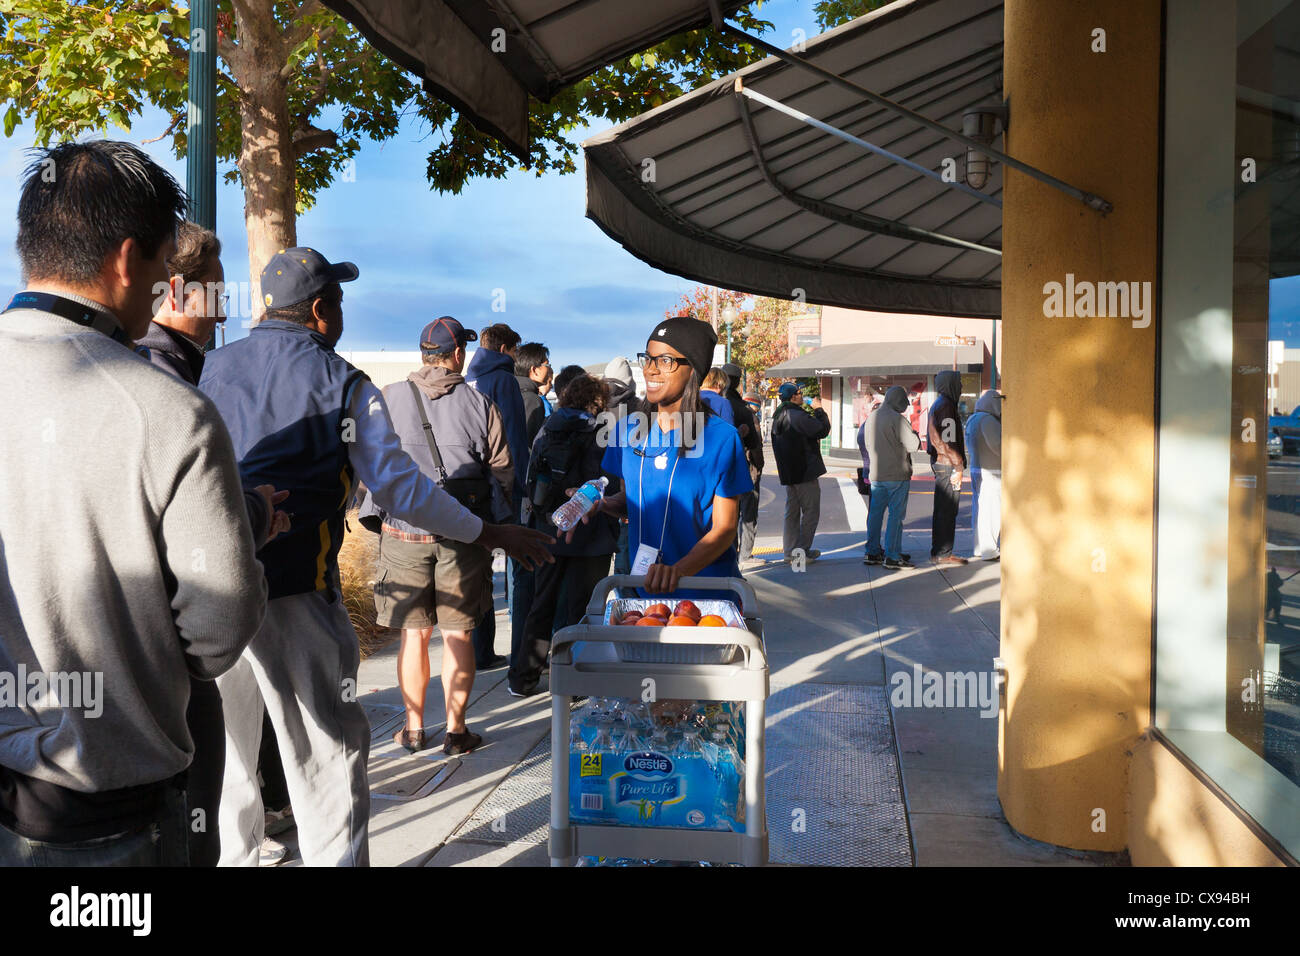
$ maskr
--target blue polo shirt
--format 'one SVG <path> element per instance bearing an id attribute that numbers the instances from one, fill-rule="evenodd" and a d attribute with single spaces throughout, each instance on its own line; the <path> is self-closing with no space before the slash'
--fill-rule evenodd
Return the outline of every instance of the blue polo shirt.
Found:
<path id="1" fill-rule="evenodd" d="M 637 434 L 638 416 L 631 416 L 617 426 L 617 443 L 607 446 L 602 463 L 604 471 L 622 477 L 626 494 L 629 529 L 629 555 L 634 557 L 642 541 L 660 549 L 660 562 L 673 565 L 691 551 L 711 528 L 714 496 L 735 497 L 754 489 L 738 430 L 709 414 L 695 448 L 678 458 L 679 428 L 662 434 L 656 420 L 646 436 L 643 418 Z M 697 573 L 701 576 L 739 577 L 739 569 L 735 544 L 708 566 Z"/>

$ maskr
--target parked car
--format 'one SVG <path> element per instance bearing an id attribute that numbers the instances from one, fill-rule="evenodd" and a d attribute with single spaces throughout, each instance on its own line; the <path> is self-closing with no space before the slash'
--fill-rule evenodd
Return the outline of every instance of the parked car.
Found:
<path id="1" fill-rule="evenodd" d="M 1270 435 L 1270 443 L 1273 433 L 1278 434 L 1283 446 L 1282 453 L 1292 455 L 1300 453 L 1300 406 L 1296 406 L 1289 415 L 1281 416 L 1269 416 L 1268 423 Z M 1270 448 L 1270 457 L 1274 457 Z"/>

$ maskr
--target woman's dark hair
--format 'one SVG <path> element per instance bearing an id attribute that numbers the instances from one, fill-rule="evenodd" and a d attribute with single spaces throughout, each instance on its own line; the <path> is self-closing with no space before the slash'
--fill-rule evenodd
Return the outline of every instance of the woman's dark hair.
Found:
<path id="1" fill-rule="evenodd" d="M 571 382 L 577 378 L 587 374 L 585 369 L 581 366 L 577 365 L 570 365 L 565 367 L 554 376 L 553 385 L 557 398 Z"/>
<path id="2" fill-rule="evenodd" d="M 73 284 L 89 284 L 98 276 L 106 257 L 128 238 L 136 241 L 145 258 L 154 258 L 163 242 L 176 234 L 178 223 L 186 214 L 186 195 L 175 179 L 140 149 L 126 142 L 100 140 L 81 143 L 65 143 L 46 150 L 38 150 L 26 171 L 19 202 L 17 247 L 26 280 L 56 280 Z"/>
<path id="3" fill-rule="evenodd" d="M 700 398 L 701 378 L 693 367 L 683 392 L 679 409 L 681 422 L 682 444 L 678 446 L 678 458 L 683 457 L 687 451 L 693 448 L 697 439 L 703 434 L 703 427 L 697 430 L 693 427 L 687 428 L 685 422 L 703 421 L 708 416 L 714 414 L 707 404 Z M 658 414 L 658 403 L 648 403 L 648 413 L 652 418 Z"/>
<path id="4" fill-rule="evenodd" d="M 558 407 L 580 409 L 596 415 L 605 410 L 609 403 L 610 395 L 608 387 L 602 380 L 585 373 L 571 379 L 557 395 Z"/>

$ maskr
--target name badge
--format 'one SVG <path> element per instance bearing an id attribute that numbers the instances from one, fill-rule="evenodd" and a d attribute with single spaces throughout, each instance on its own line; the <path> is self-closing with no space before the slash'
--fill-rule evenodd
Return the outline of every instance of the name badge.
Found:
<path id="1" fill-rule="evenodd" d="M 659 551 L 645 543 L 639 544 L 631 569 L 631 574 L 635 576 L 642 576 L 646 575 L 650 566 L 655 563 L 659 555 Z"/>

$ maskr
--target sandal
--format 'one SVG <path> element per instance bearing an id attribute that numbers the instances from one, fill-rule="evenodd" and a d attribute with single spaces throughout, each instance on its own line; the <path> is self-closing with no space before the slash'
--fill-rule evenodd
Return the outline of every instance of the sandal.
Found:
<path id="1" fill-rule="evenodd" d="M 421 751 L 427 747 L 425 732 L 422 728 L 413 732 L 403 728 L 398 731 L 393 738 L 396 743 L 411 753 Z"/>
<path id="2" fill-rule="evenodd" d="M 446 755 L 453 756 L 468 753 L 477 748 L 482 742 L 482 736 L 467 730 L 462 733 L 447 733 L 444 738 L 443 750 Z"/>

